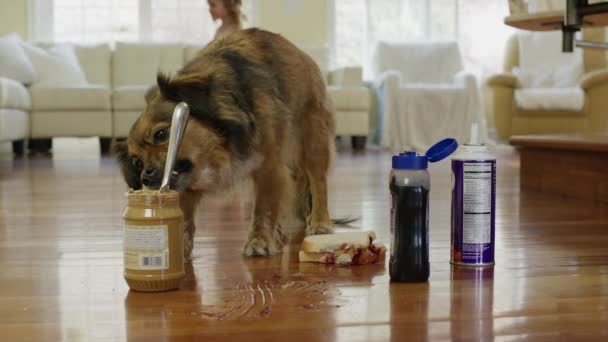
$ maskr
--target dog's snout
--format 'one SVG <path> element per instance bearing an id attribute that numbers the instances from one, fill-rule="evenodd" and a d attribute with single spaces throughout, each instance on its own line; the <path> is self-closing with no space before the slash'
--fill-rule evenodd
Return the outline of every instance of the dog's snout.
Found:
<path id="1" fill-rule="evenodd" d="M 144 186 L 151 188 L 155 188 L 160 186 L 161 180 L 161 173 L 159 168 L 153 165 L 148 165 L 143 171 L 141 175 L 141 181 Z"/>

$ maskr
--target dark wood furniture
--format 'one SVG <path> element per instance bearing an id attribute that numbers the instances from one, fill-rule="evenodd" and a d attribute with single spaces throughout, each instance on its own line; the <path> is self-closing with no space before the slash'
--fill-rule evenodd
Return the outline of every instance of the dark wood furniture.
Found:
<path id="1" fill-rule="evenodd" d="M 522 187 L 539 190 L 545 192 L 582 199 L 608 202 L 608 135 L 592 135 L 569 134 L 565 135 L 539 135 L 515 136 L 510 139 L 511 144 L 518 147 L 520 152 L 521 168 L 520 174 Z"/>

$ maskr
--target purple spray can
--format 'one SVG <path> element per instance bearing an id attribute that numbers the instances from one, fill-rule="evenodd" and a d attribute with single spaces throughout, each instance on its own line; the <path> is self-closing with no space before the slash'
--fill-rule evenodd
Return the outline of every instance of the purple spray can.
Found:
<path id="1" fill-rule="evenodd" d="M 452 176 L 453 181 L 451 219 L 451 263 L 464 266 L 493 266 L 495 262 L 494 258 L 495 252 L 495 216 L 496 182 L 496 159 L 484 145 L 480 143 L 477 124 L 473 124 L 471 131 L 471 140 L 469 144 L 464 144 L 458 152 L 452 159 Z"/>

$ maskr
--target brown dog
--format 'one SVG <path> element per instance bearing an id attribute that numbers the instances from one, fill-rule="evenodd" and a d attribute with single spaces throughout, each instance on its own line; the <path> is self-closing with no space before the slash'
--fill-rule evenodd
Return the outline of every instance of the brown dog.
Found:
<path id="1" fill-rule="evenodd" d="M 287 217 L 294 214 L 306 221 L 306 235 L 333 233 L 333 224 L 328 214 L 327 175 L 334 152 L 334 122 L 332 108 L 319 68 L 310 57 L 279 35 L 256 29 L 241 31 L 211 43 L 173 77 L 158 74 L 158 94 L 151 97 L 147 107 L 132 127 L 127 143 L 115 146 L 124 176 L 129 186 L 135 189 L 145 187 L 155 189 L 160 186 L 166 153 L 172 115 L 175 105 L 183 100 L 190 106 L 191 114 L 178 155 L 170 186 L 183 194 L 180 199 L 185 219 L 185 255 L 189 260 L 193 247 L 194 227 L 194 211 L 203 193 L 227 189 L 246 177 L 252 177 L 255 190 L 254 219 L 244 251 L 245 255 L 270 255 L 280 252 L 283 242 L 281 227 Z"/>

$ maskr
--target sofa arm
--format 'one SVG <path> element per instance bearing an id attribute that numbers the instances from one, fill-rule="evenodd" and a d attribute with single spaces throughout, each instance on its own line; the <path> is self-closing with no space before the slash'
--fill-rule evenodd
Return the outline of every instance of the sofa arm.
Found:
<path id="1" fill-rule="evenodd" d="M 503 77 L 493 77 L 493 82 L 492 83 L 488 81 L 489 89 L 491 96 L 489 97 L 491 114 L 494 118 L 494 123 L 498 137 L 502 139 L 508 139 L 512 134 L 512 124 L 513 116 L 516 110 L 514 98 L 515 89 L 513 80 Z"/>
<path id="2" fill-rule="evenodd" d="M 345 87 L 358 87 L 363 86 L 362 71 L 361 67 L 345 67 L 332 71 L 330 74 L 330 84 L 333 85 Z"/>
<path id="3" fill-rule="evenodd" d="M 497 87 L 495 86 L 504 87 L 516 88 L 518 85 L 518 81 L 517 79 L 514 75 L 510 74 L 498 74 L 490 77 L 487 81 L 487 85 L 490 87 Z"/>
<path id="4" fill-rule="evenodd" d="M 390 70 L 382 73 L 377 76 L 372 85 L 376 88 L 390 87 L 396 89 L 400 87 L 402 83 L 401 72 L 394 70 Z"/>
<path id="5" fill-rule="evenodd" d="M 608 115 L 606 115 L 606 109 L 608 106 L 608 70 L 597 70 L 584 75 L 583 79 L 581 81 L 581 86 L 585 92 L 585 112 L 587 116 L 586 129 L 587 132 L 592 133 L 598 132 L 604 134 L 608 129 Z"/>
<path id="6" fill-rule="evenodd" d="M 465 88 L 470 92 L 474 92 L 476 93 L 478 91 L 477 86 L 477 82 L 475 76 L 471 73 L 463 70 L 455 74 L 454 79 L 454 83 L 461 86 Z"/>
<path id="7" fill-rule="evenodd" d="M 586 91 L 604 84 L 608 83 L 608 69 L 601 69 L 588 73 L 584 75 L 581 81 L 581 88 Z"/>
<path id="8" fill-rule="evenodd" d="M 0 77 L 0 108 L 20 109 L 27 110 L 31 109 L 31 98 L 29 93 L 26 87 L 18 81 L 8 78 Z"/>
<path id="9" fill-rule="evenodd" d="M 476 80 L 475 76 L 471 73 L 463 70 L 458 72 L 454 75 L 454 83 L 458 84 L 467 85 L 471 83 L 475 86 Z"/>

